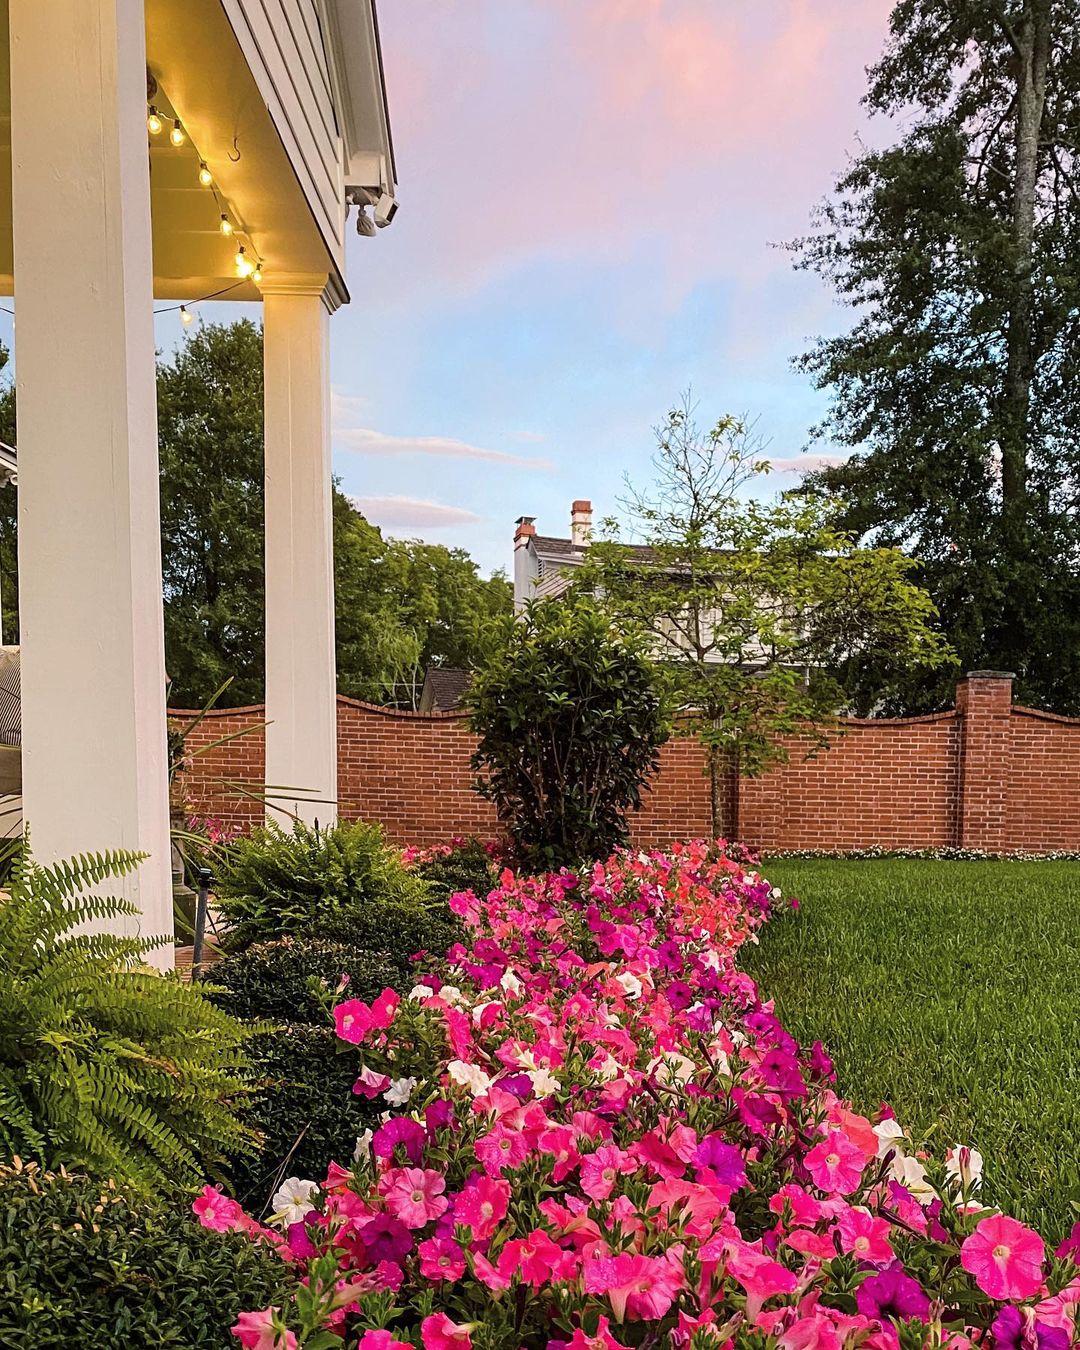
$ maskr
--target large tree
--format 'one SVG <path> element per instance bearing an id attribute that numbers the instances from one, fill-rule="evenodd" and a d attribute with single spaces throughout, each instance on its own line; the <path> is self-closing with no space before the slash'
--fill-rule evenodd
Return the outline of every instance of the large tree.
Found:
<path id="1" fill-rule="evenodd" d="M 242 321 L 226 325 L 209 323 L 192 332 L 171 357 L 158 360 L 158 398 L 166 658 L 173 706 L 201 706 L 226 680 L 233 680 L 221 702 L 234 705 L 262 701 L 264 655 L 262 334 L 252 322 Z M 483 578 L 465 550 L 385 538 L 334 485 L 333 522 L 338 680 L 340 692 L 377 701 L 415 702 L 428 664 L 471 666 L 485 655 L 492 618 L 511 613 L 511 591 L 504 577 Z M 17 642 L 17 604 L 15 492 L 0 488 L 0 569 L 7 640 Z M 9 384 L 0 389 L 0 438 L 14 444 L 14 388 Z M 8 357 L 0 346 L 0 370 Z"/>
<path id="2" fill-rule="evenodd" d="M 1080 449 L 1080 15 L 1074 0 L 902 0 L 893 7 L 887 50 L 870 72 L 866 103 L 874 113 L 896 116 L 904 134 L 893 146 L 860 153 L 821 209 L 815 233 L 795 244 L 799 265 L 818 272 L 858 314 L 850 331 L 818 342 L 799 362 L 832 397 L 831 411 L 816 434 L 857 451 L 845 464 L 816 474 L 808 486 L 847 498 L 846 526 L 907 550 L 925 564 L 920 577 L 935 598 L 947 633 L 965 665 L 1014 669 L 1023 698 L 1064 711 L 1080 712 L 1080 522 L 1076 513 Z M 951 695 L 949 678 L 915 672 L 891 706 L 912 711 L 939 706 Z M 879 672 L 871 663 L 862 673 L 861 701 L 873 703 Z"/>

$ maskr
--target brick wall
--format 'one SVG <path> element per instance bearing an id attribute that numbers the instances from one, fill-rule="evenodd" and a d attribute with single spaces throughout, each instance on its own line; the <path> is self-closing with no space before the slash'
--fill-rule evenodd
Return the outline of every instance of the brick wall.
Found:
<path id="1" fill-rule="evenodd" d="M 1012 706 L 1010 675 L 977 671 L 959 683 L 955 710 L 927 717 L 845 721 L 832 747 L 809 758 L 797 741 L 790 745 L 791 762 L 755 780 L 728 778 L 724 787 L 725 830 L 764 849 L 967 846 L 992 851 L 1080 849 L 1080 721 Z M 375 707 L 341 696 L 338 701 L 340 812 L 345 817 L 379 820 L 394 840 L 424 845 L 459 832 L 493 837 L 496 827 L 493 809 L 472 790 L 468 760 L 475 742 L 456 713 L 417 715 Z M 243 827 L 262 817 L 261 804 L 242 793 L 259 787 L 263 770 L 261 707 L 211 712 L 188 739 L 195 751 L 229 735 L 233 739 L 195 755 L 186 780 L 192 811 Z M 708 788 L 700 749 L 692 739 L 678 739 L 663 747 L 661 769 L 634 824 L 634 839 L 644 846 L 708 832 Z"/>

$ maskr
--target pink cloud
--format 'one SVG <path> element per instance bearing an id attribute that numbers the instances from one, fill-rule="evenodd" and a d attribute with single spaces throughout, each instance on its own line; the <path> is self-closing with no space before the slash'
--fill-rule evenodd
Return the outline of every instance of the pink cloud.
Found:
<path id="1" fill-rule="evenodd" d="M 776 240 L 805 230 L 808 206 L 826 190 L 862 120 L 858 108 L 866 65 L 881 49 L 892 0 L 787 0 L 781 5 L 719 5 L 713 0 L 536 0 L 507 9 L 505 0 L 470 0 L 469 7 L 433 7 L 425 0 L 398 0 L 383 21 L 392 114 L 401 151 L 403 212 L 393 228 L 439 238 L 439 248 L 417 258 L 414 285 L 469 289 L 536 257 L 577 258 L 605 265 L 643 260 L 643 284 L 657 284 L 672 305 L 699 279 L 787 268 L 787 261 L 764 248 L 762 221 Z"/>
<path id="2" fill-rule="evenodd" d="M 550 461 L 524 457 L 506 452 L 479 447 L 453 438 L 438 436 L 409 436 L 388 434 L 370 428 L 337 426 L 333 432 L 334 448 L 364 455 L 389 456 L 420 455 L 444 458 L 481 460 L 528 468 L 552 469 Z"/>
<path id="3" fill-rule="evenodd" d="M 428 500 L 398 495 L 351 497 L 350 501 L 372 523 L 392 529 L 438 529 L 479 523 L 481 517 L 466 509 Z"/>

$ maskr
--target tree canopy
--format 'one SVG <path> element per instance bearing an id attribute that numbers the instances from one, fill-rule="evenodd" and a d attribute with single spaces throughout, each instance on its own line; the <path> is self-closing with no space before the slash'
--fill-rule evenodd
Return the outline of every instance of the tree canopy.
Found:
<path id="1" fill-rule="evenodd" d="M 857 314 L 848 332 L 820 340 L 797 363 L 832 395 L 831 410 L 816 436 L 855 450 L 848 462 L 815 475 L 808 488 L 845 497 L 844 528 L 903 549 L 923 563 L 922 576 L 963 665 L 1014 669 L 1022 699 L 1065 712 L 1080 713 L 1080 524 L 1076 511 L 1080 446 L 1080 11 L 1071 0 L 899 0 L 891 14 L 889 43 L 870 75 L 865 102 L 873 112 L 897 117 L 904 134 L 892 146 L 860 152 L 820 210 L 814 232 L 794 245 L 798 266 L 818 272 Z M 945 705 L 952 683 L 938 671 L 915 671 L 890 701 L 892 711 L 920 711 Z M 863 699 L 873 700 L 881 668 L 869 661 L 859 677 Z"/>

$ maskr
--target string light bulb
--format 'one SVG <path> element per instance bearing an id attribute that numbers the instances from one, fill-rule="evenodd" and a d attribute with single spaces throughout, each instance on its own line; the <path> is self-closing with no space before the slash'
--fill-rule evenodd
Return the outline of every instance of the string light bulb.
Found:
<path id="1" fill-rule="evenodd" d="M 205 187 L 210 187 L 213 182 L 213 177 L 205 161 L 200 163 L 198 178 L 201 185 Z"/>
<path id="2" fill-rule="evenodd" d="M 251 274 L 251 280 L 257 284 L 261 284 L 263 279 L 263 272 L 261 262 L 257 262 Z"/>
<path id="3" fill-rule="evenodd" d="M 175 119 L 173 126 L 170 132 L 170 141 L 175 147 L 179 147 L 184 144 L 186 137 L 179 119 Z"/>
<path id="4" fill-rule="evenodd" d="M 181 322 L 185 326 L 189 326 L 193 321 L 194 315 L 187 309 L 185 305 L 181 305 L 179 312 Z"/>
<path id="5" fill-rule="evenodd" d="M 234 227 L 226 214 L 220 215 L 220 231 L 222 235 L 227 236 L 232 235 Z"/>
<path id="6" fill-rule="evenodd" d="M 163 128 L 163 122 L 155 106 L 151 104 L 147 118 L 147 127 L 149 132 L 154 135 L 159 135 Z"/>
<path id="7" fill-rule="evenodd" d="M 240 244 L 235 259 L 235 266 L 237 275 L 242 278 L 246 278 L 251 276 L 255 269 L 253 265 L 246 255 L 245 247 Z"/>

